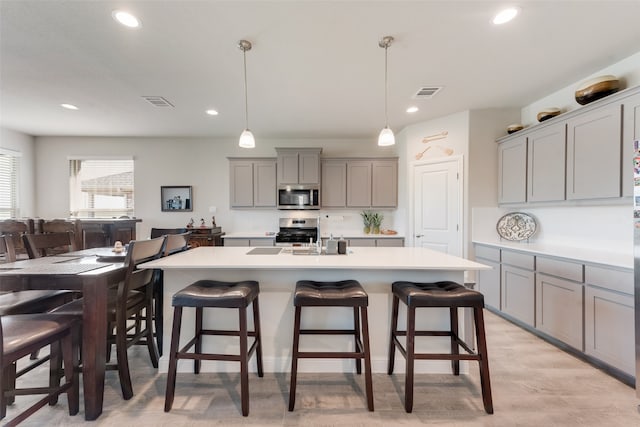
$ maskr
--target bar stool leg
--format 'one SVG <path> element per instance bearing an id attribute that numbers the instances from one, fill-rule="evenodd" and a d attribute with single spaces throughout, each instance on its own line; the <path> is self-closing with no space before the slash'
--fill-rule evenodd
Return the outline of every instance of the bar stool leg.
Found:
<path id="1" fill-rule="evenodd" d="M 493 414 L 493 407 L 491 391 L 488 357 L 483 314 L 483 307 L 476 307 L 474 310 L 475 324 L 477 337 L 478 353 L 481 357 L 479 362 L 481 385 L 483 397 L 483 402 L 485 410 L 488 414 Z"/>
<path id="2" fill-rule="evenodd" d="M 360 345 L 362 342 L 360 320 L 360 315 L 358 306 L 353 308 L 354 320 L 354 325 L 355 351 L 360 352 L 365 351 Z M 360 358 L 355 358 L 356 368 L 356 372 L 359 376 L 362 371 L 362 366 L 361 368 L 362 363 Z"/>
<path id="3" fill-rule="evenodd" d="M 198 354 L 202 354 L 202 335 L 203 313 L 203 307 L 195 307 L 195 344 L 194 353 Z M 199 375 L 201 368 L 201 360 L 197 359 L 194 359 L 194 373 Z"/>
<path id="4" fill-rule="evenodd" d="M 394 370 L 395 354 L 395 338 L 397 331 L 398 316 L 399 304 L 399 298 L 395 295 L 393 296 L 392 309 L 391 325 L 390 338 L 389 353 L 388 362 L 388 375 L 392 375 Z"/>
<path id="5" fill-rule="evenodd" d="M 171 410 L 174 399 L 176 382 L 177 360 L 176 356 L 178 351 L 182 313 L 182 307 L 178 306 L 174 308 L 174 311 L 172 333 L 170 347 L 170 356 L 168 370 L 166 390 L 164 411 L 167 412 Z"/>
<path id="6" fill-rule="evenodd" d="M 458 318 L 458 307 L 450 307 L 450 314 L 451 338 L 451 355 L 459 355 L 459 346 L 457 340 L 458 335 L 459 331 Z M 453 360 L 452 358 L 451 362 L 452 370 L 454 375 L 459 375 L 460 369 L 460 364 L 459 360 Z"/>
<path id="7" fill-rule="evenodd" d="M 254 324 L 255 337 L 256 343 L 256 353 L 257 371 L 259 377 L 263 377 L 262 349 L 261 334 L 260 324 L 259 305 L 258 299 L 257 295 L 252 304 Z"/>
<path id="8" fill-rule="evenodd" d="M 242 415 L 246 417 L 249 412 L 249 401 L 248 378 L 248 341 L 247 318 L 247 309 L 245 307 L 239 309 L 240 343 L 240 366 L 241 388 L 241 399 Z"/>
<path id="9" fill-rule="evenodd" d="M 295 310 L 294 330 L 293 335 L 292 358 L 291 378 L 290 387 L 289 405 L 288 410 L 292 411 L 294 410 L 296 389 L 297 375 L 298 353 L 299 343 L 300 323 L 301 313 L 301 307 L 296 305 Z"/>
<path id="10" fill-rule="evenodd" d="M 365 380 L 367 398 L 368 410 L 370 411 L 374 411 L 374 406 L 372 384 L 372 373 L 370 352 L 369 339 L 368 316 L 367 307 L 361 307 L 362 323 L 363 344 L 364 348 Z"/>
<path id="11" fill-rule="evenodd" d="M 405 409 L 407 413 L 411 413 L 413 404 L 413 395 L 415 351 L 414 344 L 415 346 L 415 307 L 407 307 L 406 347 L 406 367 L 405 390 Z"/>

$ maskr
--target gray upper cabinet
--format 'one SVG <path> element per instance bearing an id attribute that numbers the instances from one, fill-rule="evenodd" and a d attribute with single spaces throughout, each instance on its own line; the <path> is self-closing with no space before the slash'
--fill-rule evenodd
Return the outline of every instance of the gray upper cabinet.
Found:
<path id="1" fill-rule="evenodd" d="M 526 202 L 527 188 L 527 140 L 526 135 L 513 140 L 500 144 L 498 148 L 498 162 L 499 168 L 498 172 L 499 196 L 499 203 L 503 204 L 514 203 L 522 203 Z"/>
<path id="2" fill-rule="evenodd" d="M 372 207 L 397 207 L 397 193 L 398 183 L 397 160 L 376 160 L 372 162 Z"/>
<path id="3" fill-rule="evenodd" d="M 371 161 L 362 160 L 360 161 L 349 161 L 347 164 L 347 207 L 361 207 L 365 208 L 371 206 L 372 171 L 372 165 Z"/>
<path id="4" fill-rule="evenodd" d="M 623 99 L 623 143 L 622 148 L 623 152 L 622 183 L 622 190 L 623 196 L 633 196 L 633 171 L 634 141 L 640 140 L 640 94 Z"/>
<path id="5" fill-rule="evenodd" d="M 527 145 L 527 200 L 531 202 L 552 201 L 560 201 L 565 199 L 565 170 L 566 148 L 566 132 L 564 123 L 557 123 L 552 126 L 546 127 L 529 134 Z"/>
<path id="6" fill-rule="evenodd" d="M 575 116 L 567 121 L 567 199 L 571 200 L 601 198 L 621 197 L 621 166 L 622 106 L 619 102 Z"/>
<path id="7" fill-rule="evenodd" d="M 346 176 L 347 164 L 346 160 L 323 159 L 321 163 L 322 184 L 321 189 L 321 199 L 323 208 L 332 207 L 346 207 Z"/>
<path id="8" fill-rule="evenodd" d="M 277 184 L 320 184 L 320 158 L 321 148 L 276 148 L 277 156 Z"/>
<path id="9" fill-rule="evenodd" d="M 257 158 L 253 159 L 249 158 L 229 158 L 230 180 L 230 208 L 276 207 L 276 160 L 268 158 Z"/>

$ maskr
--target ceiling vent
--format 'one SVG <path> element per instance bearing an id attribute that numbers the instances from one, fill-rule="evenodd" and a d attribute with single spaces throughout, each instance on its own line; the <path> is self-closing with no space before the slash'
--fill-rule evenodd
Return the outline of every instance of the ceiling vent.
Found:
<path id="1" fill-rule="evenodd" d="M 157 107 L 173 107 L 175 106 L 168 101 L 168 100 L 161 96 L 142 96 L 146 101 Z"/>
<path id="2" fill-rule="evenodd" d="M 434 97 L 439 91 L 443 89 L 443 87 L 433 86 L 425 86 L 427 87 L 422 87 L 414 94 L 413 98 L 416 99 L 430 99 Z"/>

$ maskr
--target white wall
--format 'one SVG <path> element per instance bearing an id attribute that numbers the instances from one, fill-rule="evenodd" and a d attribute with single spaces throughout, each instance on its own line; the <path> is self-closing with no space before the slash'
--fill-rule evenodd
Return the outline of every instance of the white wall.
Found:
<path id="1" fill-rule="evenodd" d="M 216 222 L 227 232 L 257 232 L 278 231 L 278 217 L 286 217 L 301 214 L 271 209 L 229 210 L 229 173 L 227 157 L 276 157 L 275 147 L 322 147 L 324 157 L 355 156 L 398 156 L 396 147 L 380 149 L 374 140 L 302 140 L 256 140 L 256 149 L 250 150 L 238 148 L 236 139 L 231 140 L 196 138 L 111 138 L 89 137 L 37 137 L 36 142 L 37 162 L 36 187 L 38 215 L 45 218 L 67 217 L 69 213 L 68 178 L 68 156 L 109 156 L 122 155 L 133 156 L 135 161 L 135 215 L 143 220 L 138 229 L 139 237 L 146 237 L 151 227 L 183 227 L 193 217 L 198 225 L 201 217 L 210 225 L 209 206 L 217 207 Z M 322 215 L 323 232 L 362 231 L 362 223 L 358 210 L 323 210 L 304 213 L 310 216 Z M 160 189 L 164 185 L 193 185 L 193 212 L 161 212 Z M 404 218 L 398 218 L 396 210 L 380 211 L 385 215 L 384 228 L 394 228 L 404 233 Z M 342 216 L 342 221 L 335 220 L 335 216 Z"/>
<path id="2" fill-rule="evenodd" d="M 548 107 L 555 107 L 560 108 L 564 112 L 573 110 L 582 106 L 575 101 L 575 90 L 583 82 L 597 76 L 606 75 L 613 75 L 619 78 L 622 84 L 622 88 L 630 88 L 640 85 L 640 52 L 633 55 L 590 75 L 585 75 L 582 79 L 555 92 L 545 95 L 540 99 L 522 108 L 521 117 L 521 123 L 528 126 L 537 124 L 537 113 Z"/>
<path id="3" fill-rule="evenodd" d="M 31 136 L 5 128 L 0 128 L 0 147 L 21 153 L 20 165 L 19 188 L 18 190 L 19 216 L 24 217 L 32 217 L 36 215 L 35 202 L 34 180 L 35 178 L 35 161 L 34 138 Z"/>

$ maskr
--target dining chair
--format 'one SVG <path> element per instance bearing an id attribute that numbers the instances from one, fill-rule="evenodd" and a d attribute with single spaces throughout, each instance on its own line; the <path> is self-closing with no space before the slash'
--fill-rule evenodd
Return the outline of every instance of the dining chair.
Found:
<path id="1" fill-rule="evenodd" d="M 67 252 L 71 252 L 76 250 L 74 231 L 68 231 L 66 232 L 61 232 L 34 234 L 24 234 L 23 237 L 25 247 L 26 247 L 29 258 L 33 259 Z"/>
<path id="2" fill-rule="evenodd" d="M 0 419 L 4 419 L 7 415 L 7 405 L 11 403 L 16 395 L 34 395 L 45 394 L 45 396 L 18 414 L 4 425 L 9 426 L 15 426 L 47 404 L 55 404 L 59 395 L 63 393 L 67 394 L 69 414 L 76 415 L 79 410 L 79 394 L 78 367 L 79 342 L 75 339 L 76 335 L 73 331 L 80 325 L 80 318 L 72 315 L 40 314 L 0 315 L 0 384 L 5 384 L 7 373 L 14 369 L 16 361 L 47 346 L 50 346 L 50 368 L 49 383 L 47 387 L 11 388 L 7 390 L 4 386 L 0 393 Z M 63 364 L 65 381 L 60 385 L 59 371 Z"/>
<path id="3" fill-rule="evenodd" d="M 5 239 L 11 239 L 15 251 L 16 259 L 27 259 L 28 257 L 26 249 L 23 242 L 22 235 L 34 232 L 34 225 L 33 220 L 27 220 L 23 221 L 8 219 L 0 221 L 0 235 L 5 236 Z"/>

